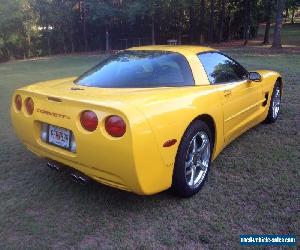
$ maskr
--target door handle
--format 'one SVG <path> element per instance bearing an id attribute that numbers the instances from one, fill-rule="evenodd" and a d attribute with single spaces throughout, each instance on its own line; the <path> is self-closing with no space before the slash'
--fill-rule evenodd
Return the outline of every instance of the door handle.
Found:
<path id="1" fill-rule="evenodd" d="M 227 97 L 231 95 L 232 93 L 232 91 L 230 90 L 224 90 L 224 96 Z"/>

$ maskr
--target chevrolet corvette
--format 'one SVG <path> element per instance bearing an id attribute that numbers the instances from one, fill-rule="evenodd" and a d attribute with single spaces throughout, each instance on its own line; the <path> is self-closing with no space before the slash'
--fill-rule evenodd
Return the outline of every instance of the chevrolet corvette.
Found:
<path id="1" fill-rule="evenodd" d="M 48 166 L 57 170 L 68 169 L 74 180 L 83 183 L 90 179 L 113 187 L 143 195 L 154 194 L 170 188 L 182 197 L 190 197 L 199 191 L 207 179 L 212 161 L 216 158 L 223 148 L 248 129 L 262 122 L 271 123 L 276 121 L 279 113 L 283 84 L 281 75 L 275 71 L 265 70 L 247 71 L 241 64 L 225 54 L 211 48 L 195 46 L 145 46 L 125 50 L 112 55 L 79 77 L 74 77 L 37 83 L 16 90 L 12 97 L 11 112 L 12 123 L 17 135 L 26 147 L 35 154 L 48 160 Z"/>

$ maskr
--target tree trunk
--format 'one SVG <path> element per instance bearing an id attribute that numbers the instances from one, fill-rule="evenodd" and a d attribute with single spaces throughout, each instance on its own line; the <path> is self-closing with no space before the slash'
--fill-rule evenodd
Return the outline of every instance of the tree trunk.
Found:
<path id="1" fill-rule="evenodd" d="M 70 33 L 70 37 L 71 51 L 73 54 L 75 52 L 75 48 L 73 36 L 73 29 Z"/>
<path id="2" fill-rule="evenodd" d="M 215 0 L 211 0 L 210 7 L 210 15 L 209 30 L 208 39 L 211 44 L 213 42 L 214 30 L 214 14 L 215 4 Z"/>
<path id="3" fill-rule="evenodd" d="M 274 30 L 273 43 L 272 48 L 278 49 L 282 48 L 281 41 L 281 33 L 283 17 L 283 12 L 285 4 L 285 0 L 277 0 L 276 20 L 276 22 Z"/>
<path id="4" fill-rule="evenodd" d="M 82 5 L 83 3 L 83 17 L 82 15 L 83 23 L 83 34 L 85 51 L 88 51 L 88 42 L 86 28 L 86 4 L 85 0 L 83 0 Z"/>
<path id="5" fill-rule="evenodd" d="M 195 12 L 193 7 L 192 4 L 189 8 L 189 13 L 190 17 L 189 24 L 189 30 L 190 42 L 193 43 L 194 41 L 195 27 L 194 29 L 195 21 Z"/>
<path id="6" fill-rule="evenodd" d="M 228 14 L 227 21 L 228 19 L 227 24 L 227 34 L 225 40 L 228 41 L 231 39 L 231 30 L 232 18 L 231 9 L 228 10 Z"/>
<path id="7" fill-rule="evenodd" d="M 269 37 L 271 21 L 271 16 L 272 4 L 271 0 L 268 0 L 266 7 L 266 25 L 265 29 L 264 38 L 263 44 L 269 44 Z"/>
<path id="8" fill-rule="evenodd" d="M 270 28 L 270 21 L 271 20 L 267 21 L 265 29 L 264 38 L 263 44 L 269 44 L 269 40 Z"/>
<path id="9" fill-rule="evenodd" d="M 31 37 L 29 33 L 28 35 L 28 58 L 32 57 L 31 56 Z"/>
<path id="10" fill-rule="evenodd" d="M 289 13 L 288 7 L 286 7 L 285 16 L 285 22 L 287 22 L 287 20 Z"/>
<path id="11" fill-rule="evenodd" d="M 205 19 L 204 21 L 205 13 L 205 0 L 201 0 L 200 5 L 200 10 L 201 8 L 200 13 L 200 44 L 203 44 L 204 40 L 204 23 Z"/>
<path id="12" fill-rule="evenodd" d="M 67 54 L 67 47 L 65 39 L 65 34 L 63 31 L 62 36 L 63 41 L 62 39 L 63 43 L 63 48 L 64 54 Z"/>
<path id="13" fill-rule="evenodd" d="M 178 45 L 181 45 L 182 43 L 182 22 L 183 10 L 182 6 L 181 6 L 178 13 L 179 16 L 178 23 L 177 37 Z"/>
<path id="14" fill-rule="evenodd" d="M 247 24 L 245 32 L 245 33 L 244 37 L 245 35 L 244 46 L 246 46 L 248 44 L 250 31 L 250 26 L 251 25 Z"/>
<path id="15" fill-rule="evenodd" d="M 47 37 L 47 42 L 48 56 L 51 56 L 51 52 L 52 54 L 51 49 L 51 30 L 49 30 L 49 26 L 48 23 L 46 27 Z"/>
<path id="16" fill-rule="evenodd" d="M 151 22 L 152 20 L 152 45 L 155 45 L 155 26 L 154 13 L 153 13 L 151 18 L 152 18 Z"/>
<path id="17" fill-rule="evenodd" d="M 177 43 L 179 45 L 183 44 L 182 43 L 182 32 L 180 28 L 178 31 L 178 35 L 177 38 L 178 36 Z"/>
<path id="18" fill-rule="evenodd" d="M 11 60 L 11 54 L 9 48 L 5 47 L 4 47 L 6 51 L 7 59 L 7 60 Z"/>
<path id="19" fill-rule="evenodd" d="M 220 5 L 221 11 L 219 19 L 219 23 L 218 38 L 218 42 L 221 42 L 223 38 L 222 36 L 223 28 L 224 21 L 225 11 L 225 6 L 226 0 L 220 0 Z"/>
<path id="20" fill-rule="evenodd" d="M 51 56 L 52 52 L 51 49 L 51 45 L 50 36 L 48 33 L 47 42 L 48 52 L 48 56 Z"/>
<path id="21" fill-rule="evenodd" d="M 294 20 L 296 7 L 294 7 L 293 6 L 292 11 L 291 24 L 294 24 Z"/>
<path id="22" fill-rule="evenodd" d="M 105 41 L 106 39 L 106 53 L 109 53 L 110 49 L 109 42 L 109 29 L 107 25 L 106 27 L 106 34 L 105 39 L 106 37 Z"/>
<path id="23" fill-rule="evenodd" d="M 245 41 L 244 42 L 244 46 L 246 46 L 248 44 L 250 32 L 250 27 L 251 11 L 251 7 L 250 0 L 246 0 L 245 9 L 246 14 L 245 21 L 245 28 L 244 37 Z"/>
<path id="24" fill-rule="evenodd" d="M 86 23 L 85 18 L 84 16 L 83 25 L 83 33 L 84 41 L 85 51 L 89 50 L 88 49 L 88 43 L 86 31 Z"/>

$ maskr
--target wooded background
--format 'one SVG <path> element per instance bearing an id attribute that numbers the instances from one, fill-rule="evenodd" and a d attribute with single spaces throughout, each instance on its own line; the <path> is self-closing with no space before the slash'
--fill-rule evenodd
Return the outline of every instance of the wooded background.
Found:
<path id="1" fill-rule="evenodd" d="M 56 54 L 98 50 L 123 49 L 127 47 L 151 44 L 165 44 L 171 39 L 176 39 L 178 44 L 200 44 L 218 42 L 240 39 L 244 39 L 246 45 L 249 39 L 257 36 L 259 23 L 266 22 L 266 27 L 264 43 L 268 43 L 270 26 L 274 21 L 277 25 L 279 32 L 275 31 L 273 46 L 280 47 L 280 29 L 283 19 L 293 22 L 300 5 L 300 0 L 186 0 L 0 0 L 0 61 Z"/>

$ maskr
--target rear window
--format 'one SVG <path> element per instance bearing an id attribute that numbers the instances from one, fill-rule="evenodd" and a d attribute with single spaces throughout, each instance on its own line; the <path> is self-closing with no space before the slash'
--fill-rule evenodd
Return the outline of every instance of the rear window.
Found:
<path id="1" fill-rule="evenodd" d="M 177 53 L 158 51 L 124 51 L 108 58 L 84 74 L 75 81 L 75 83 L 85 86 L 107 88 L 142 88 L 165 87 L 192 86 L 194 85 L 194 81 L 190 67 L 185 57 Z"/>

